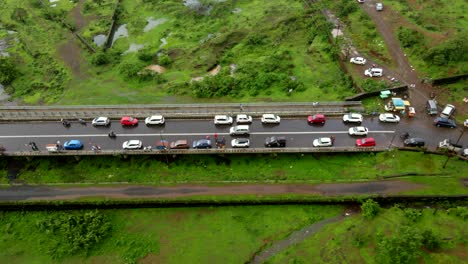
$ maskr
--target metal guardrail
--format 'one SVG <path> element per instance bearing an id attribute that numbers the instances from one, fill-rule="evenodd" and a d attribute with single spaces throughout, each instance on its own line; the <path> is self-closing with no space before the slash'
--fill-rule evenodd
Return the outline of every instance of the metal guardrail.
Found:
<path id="1" fill-rule="evenodd" d="M 155 149 L 149 150 L 105 150 L 93 151 L 88 150 L 68 151 L 64 150 L 59 152 L 37 151 L 27 151 L 5 152 L 2 154 L 5 156 L 69 156 L 116 156 L 139 155 L 176 155 L 199 154 L 238 154 L 261 153 L 334 153 L 365 152 L 382 152 L 390 149 L 387 147 L 331 147 L 329 148 L 244 148 L 246 149 L 239 148 L 211 149 L 198 149 L 178 150 L 174 149 L 168 150 L 159 150 Z"/>
<path id="2" fill-rule="evenodd" d="M 100 116 L 106 116 L 112 119 L 119 119 L 123 116 L 127 115 L 142 118 L 156 114 L 161 114 L 168 118 L 180 119 L 183 118 L 211 118 L 215 115 L 225 114 L 234 115 L 242 113 L 251 115 L 257 117 L 265 113 L 274 113 L 286 117 L 302 116 L 314 113 L 323 113 L 329 115 L 338 115 L 349 111 L 356 112 L 363 112 L 364 108 L 360 102 L 352 101 L 348 102 L 278 103 L 224 104 L 204 104 L 196 105 L 190 104 L 154 105 L 85 106 L 8 106 L 0 107 L 0 120 L 7 121 L 15 121 L 54 120 L 66 119 L 75 120 L 79 118 L 90 119 Z"/>

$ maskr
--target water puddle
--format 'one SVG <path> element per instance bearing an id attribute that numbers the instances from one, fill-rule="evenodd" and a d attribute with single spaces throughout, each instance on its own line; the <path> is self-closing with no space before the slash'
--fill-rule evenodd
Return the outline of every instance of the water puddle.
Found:
<path id="1" fill-rule="evenodd" d="M 6 100 L 11 97 L 10 96 L 10 95 L 5 92 L 4 87 L 1 83 L 0 86 L 0 101 Z"/>
<path id="2" fill-rule="evenodd" d="M 4 56 L 5 57 L 9 56 L 9 53 L 5 51 L 8 47 L 7 43 L 7 39 L 6 38 L 4 39 L 0 39 L 0 56 Z"/>
<path id="3" fill-rule="evenodd" d="M 208 36 L 199 41 L 200 44 L 202 44 L 214 38 L 215 38 L 221 34 L 218 33 L 210 33 L 207 35 Z"/>
<path id="4" fill-rule="evenodd" d="M 107 37 L 106 39 L 106 35 L 102 34 L 98 34 L 100 35 L 96 35 L 93 39 L 94 44 L 96 44 L 96 46 L 101 47 L 105 44 Z"/>
<path id="5" fill-rule="evenodd" d="M 162 24 L 168 21 L 169 20 L 165 18 L 161 18 L 154 20 L 153 17 L 146 18 L 148 23 L 143 30 L 145 32 L 146 32 L 156 27 L 157 26 Z"/>
<path id="6" fill-rule="evenodd" d="M 59 2 L 61 0 L 49 0 L 50 4 L 51 3 Z"/>
<path id="7" fill-rule="evenodd" d="M 115 33 L 112 41 L 112 45 L 114 44 L 117 39 L 121 38 L 128 37 L 128 31 L 126 27 L 126 24 L 122 24 L 124 25 L 119 26 Z"/>
<path id="8" fill-rule="evenodd" d="M 235 64 L 231 64 L 229 65 L 230 71 L 230 76 L 234 76 L 234 74 L 237 68 L 237 65 Z"/>
<path id="9" fill-rule="evenodd" d="M 236 8 L 232 10 L 232 13 L 239 13 L 243 10 L 240 8 Z"/>
<path id="10" fill-rule="evenodd" d="M 122 54 L 123 55 L 124 55 L 128 53 L 136 52 L 144 48 L 144 46 L 146 45 L 142 44 L 131 43 L 129 49 Z"/>
<path id="11" fill-rule="evenodd" d="M 160 39 L 161 43 L 159 47 L 160 48 L 161 48 L 167 45 L 168 43 L 167 38 L 171 36 L 173 34 L 171 31 L 167 36 Z"/>

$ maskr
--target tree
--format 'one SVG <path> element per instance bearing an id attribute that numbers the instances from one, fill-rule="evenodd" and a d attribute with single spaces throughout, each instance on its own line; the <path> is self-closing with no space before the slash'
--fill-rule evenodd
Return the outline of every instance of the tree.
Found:
<path id="1" fill-rule="evenodd" d="M 361 207 L 363 214 L 364 217 L 370 219 L 374 218 L 378 213 L 380 211 L 380 207 L 379 204 L 371 199 L 367 199 L 361 206 Z"/>
<path id="2" fill-rule="evenodd" d="M 25 23 L 28 17 L 28 14 L 26 10 L 22 8 L 15 8 L 11 16 L 11 19 L 22 23 Z"/>
<path id="3" fill-rule="evenodd" d="M 11 57 L 0 57 L 0 83 L 5 85 L 10 83 L 17 77 L 19 73 Z"/>
<path id="4" fill-rule="evenodd" d="M 130 56 L 126 58 L 119 64 L 119 71 L 123 76 L 126 79 L 130 79 L 137 76 L 140 71 L 145 67 L 144 63 L 134 57 Z"/>
<path id="5" fill-rule="evenodd" d="M 395 263 L 404 264 L 416 263 L 416 258 L 421 254 L 422 240 L 423 240 L 419 230 L 415 228 L 407 226 L 403 226 L 397 230 L 397 232 L 390 237 L 384 237 L 378 242 L 376 250 L 377 252 L 376 257 L 377 263 L 387 264 L 391 264 Z"/>

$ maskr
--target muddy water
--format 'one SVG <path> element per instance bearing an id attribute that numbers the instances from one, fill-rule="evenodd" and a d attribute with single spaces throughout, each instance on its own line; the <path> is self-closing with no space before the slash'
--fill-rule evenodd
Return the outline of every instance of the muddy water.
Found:
<path id="1" fill-rule="evenodd" d="M 142 44 L 131 43 L 129 49 L 122 54 L 132 53 L 130 52 L 136 52 L 144 48 L 144 46 L 146 45 Z"/>
<path id="2" fill-rule="evenodd" d="M 164 23 L 168 21 L 169 20 L 165 18 L 161 18 L 154 20 L 153 17 L 146 18 L 148 23 L 143 30 L 145 32 L 146 32 L 154 28 L 159 25 Z"/>
<path id="3" fill-rule="evenodd" d="M 124 25 L 119 26 L 115 33 L 112 41 L 112 45 L 114 44 L 117 39 L 121 38 L 128 37 L 128 31 L 126 27 L 126 24 L 122 24 Z"/>
<path id="4" fill-rule="evenodd" d="M 106 39 L 106 35 L 102 34 L 98 34 L 100 35 L 96 35 L 93 39 L 94 44 L 96 44 L 96 46 L 101 47 L 105 44 L 107 37 Z"/>
<path id="5" fill-rule="evenodd" d="M 11 95 L 9 95 L 4 91 L 4 87 L 1 83 L 0 85 L 0 101 L 6 100 L 11 97 L 9 96 Z"/>

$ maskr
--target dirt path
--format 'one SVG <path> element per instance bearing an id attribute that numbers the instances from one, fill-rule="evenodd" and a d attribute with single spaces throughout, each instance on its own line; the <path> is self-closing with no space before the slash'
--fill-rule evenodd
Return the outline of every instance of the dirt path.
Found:
<path id="1" fill-rule="evenodd" d="M 384 11 L 379 12 L 375 10 L 375 5 L 376 1 L 366 1 L 366 4 L 360 5 L 371 18 L 374 22 L 378 31 L 386 43 L 391 57 L 396 64 L 396 68 L 394 69 L 400 80 L 410 85 L 414 85 L 416 86 L 410 89 L 410 99 L 413 105 L 418 109 L 424 108 L 426 101 L 429 99 L 430 93 L 435 90 L 428 84 L 422 84 L 420 79 L 415 69 L 411 66 L 405 53 L 400 46 L 399 42 L 395 36 L 396 29 L 391 22 L 394 18 L 399 16 L 399 15 L 386 6 Z"/>
<path id="2" fill-rule="evenodd" d="M 345 215 L 342 215 L 331 218 L 325 219 L 303 228 L 294 232 L 286 238 L 282 240 L 276 242 L 270 247 L 262 251 L 254 257 L 252 261 L 248 263 L 257 264 L 264 263 L 270 258 L 277 254 L 282 252 L 287 248 L 304 240 L 313 235 L 322 229 L 325 225 L 339 221 L 344 219 Z"/>
<path id="3" fill-rule="evenodd" d="M 396 181 L 380 181 L 356 183 L 318 184 L 319 185 L 305 184 L 235 184 L 220 186 L 188 185 L 180 185 L 167 187 L 131 185 L 103 187 L 61 187 L 39 186 L 14 186 L 6 188 L 0 188 L 0 200 L 6 201 L 19 200 L 67 200 L 91 197 L 96 197 L 120 199 L 151 198 L 178 198 L 202 196 L 245 195 L 281 195 L 288 194 L 311 195 L 323 195 L 332 196 L 362 194 L 394 194 L 424 187 L 424 185 L 394 180 Z"/>

